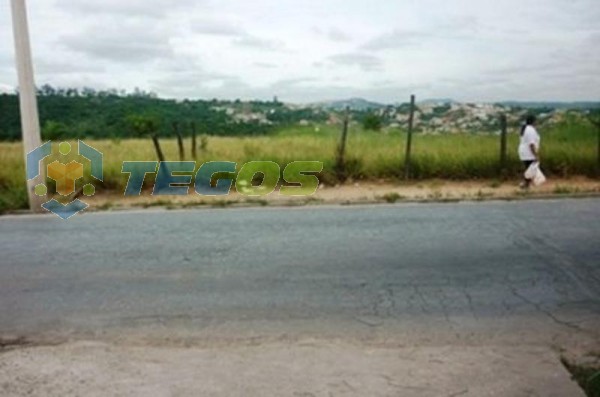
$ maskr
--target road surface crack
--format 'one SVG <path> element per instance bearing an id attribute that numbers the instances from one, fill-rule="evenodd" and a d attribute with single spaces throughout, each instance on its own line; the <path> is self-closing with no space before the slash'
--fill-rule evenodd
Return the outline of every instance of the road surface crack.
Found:
<path id="1" fill-rule="evenodd" d="M 536 310 L 545 315 L 557 324 L 579 331 L 583 331 L 583 329 L 577 325 L 563 320 L 558 319 L 556 316 L 549 311 L 545 309 L 539 304 L 533 301 L 522 295 L 513 287 L 511 290 L 514 296 L 515 296 L 524 302 L 530 305 L 536 309 Z"/>

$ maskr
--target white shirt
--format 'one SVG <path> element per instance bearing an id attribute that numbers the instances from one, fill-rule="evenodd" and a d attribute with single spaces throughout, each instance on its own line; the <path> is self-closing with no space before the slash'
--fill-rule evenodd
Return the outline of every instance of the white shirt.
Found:
<path id="1" fill-rule="evenodd" d="M 525 128 L 524 132 L 520 138 L 520 142 L 518 150 L 520 161 L 531 161 L 536 159 L 535 155 L 532 151 L 530 145 L 533 144 L 537 152 L 539 149 L 540 141 L 540 137 L 536 129 L 533 126 L 529 125 Z"/>

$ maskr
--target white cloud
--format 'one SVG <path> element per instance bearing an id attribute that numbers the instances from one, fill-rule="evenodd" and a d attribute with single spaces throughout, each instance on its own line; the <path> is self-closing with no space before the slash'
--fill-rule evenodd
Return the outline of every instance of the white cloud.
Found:
<path id="1" fill-rule="evenodd" d="M 99 14 L 106 14 L 114 16 L 164 18 L 166 13 L 170 11 L 181 9 L 204 3 L 203 1 L 191 0 L 179 0 L 175 1 L 169 0 L 90 0 L 75 2 L 71 0 L 57 0 L 55 6 L 63 9 L 69 12 L 75 12 L 87 16 L 96 16 Z"/>
<path id="2" fill-rule="evenodd" d="M 282 41 L 263 38 L 247 34 L 246 34 L 234 40 L 234 44 L 241 47 L 248 47 L 253 48 L 258 50 L 279 51 L 285 50 L 285 45 Z"/>
<path id="3" fill-rule="evenodd" d="M 350 42 L 352 39 L 351 35 L 341 29 L 336 27 L 332 27 L 326 30 L 324 30 L 317 26 L 312 28 L 316 34 L 320 36 L 325 37 L 332 41 L 341 43 L 346 42 Z"/>
<path id="4" fill-rule="evenodd" d="M 270 98 L 277 93 L 281 99 L 307 102 L 349 96 L 366 96 L 377 101 L 396 102 L 414 92 L 420 97 L 449 97 L 469 101 L 512 99 L 597 100 L 600 90 L 600 79 L 597 72 L 600 56 L 595 49 L 600 43 L 600 8 L 595 0 L 455 0 L 422 0 L 418 2 L 331 0 L 300 2 L 289 0 L 256 0 L 252 2 L 237 0 L 91 0 L 76 2 L 64 0 L 29 0 L 29 8 L 32 46 L 38 85 L 49 83 L 55 85 L 153 89 L 161 96 L 177 97 Z M 9 2 L 0 2 L 0 86 L 5 92 L 16 86 Z"/>
<path id="5" fill-rule="evenodd" d="M 400 48 L 412 45 L 417 45 L 420 40 L 431 37 L 429 33 L 425 32 L 413 31 L 396 29 L 392 32 L 381 34 L 365 43 L 361 48 L 368 50 L 383 50 L 393 48 Z"/>
<path id="6" fill-rule="evenodd" d="M 246 34 L 245 30 L 240 26 L 228 21 L 223 21 L 203 18 L 193 19 L 191 23 L 193 32 L 199 34 L 219 36 L 231 36 L 238 37 Z"/>
<path id="7" fill-rule="evenodd" d="M 338 54 L 328 57 L 328 60 L 339 66 L 356 66 L 360 68 L 364 71 L 368 71 L 379 70 L 382 68 L 383 64 L 380 58 L 372 55 L 355 52 L 355 53 Z"/>
<path id="8" fill-rule="evenodd" d="M 102 59 L 120 63 L 135 63 L 173 56 L 173 51 L 170 45 L 169 40 L 174 31 L 160 24 L 151 24 L 141 21 L 131 21 L 119 23 L 107 20 L 102 23 L 87 25 L 85 29 L 79 32 L 62 36 L 59 42 L 70 50 L 85 54 L 90 57 Z"/>

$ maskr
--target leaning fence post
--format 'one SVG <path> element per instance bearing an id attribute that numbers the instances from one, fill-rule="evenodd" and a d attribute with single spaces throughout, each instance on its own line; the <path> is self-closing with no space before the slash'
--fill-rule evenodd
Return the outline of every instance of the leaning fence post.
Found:
<path id="1" fill-rule="evenodd" d="M 160 162 L 164 162 L 165 161 L 164 156 L 159 143 L 158 137 L 155 133 L 151 136 L 157 155 Z"/>
<path id="2" fill-rule="evenodd" d="M 412 145 L 412 138 L 414 117 L 415 105 L 415 95 L 411 95 L 410 110 L 408 124 L 407 141 L 406 145 L 405 162 L 404 166 L 405 170 L 405 180 L 410 178 L 411 155 Z"/>
<path id="3" fill-rule="evenodd" d="M 180 161 L 184 161 L 184 156 L 185 158 L 184 152 L 184 148 L 183 139 L 181 134 L 179 131 L 178 124 L 177 122 L 173 122 L 173 130 L 177 137 L 178 142 L 179 152 Z"/>
<path id="4" fill-rule="evenodd" d="M 191 123 L 192 137 L 192 143 L 191 154 L 193 159 L 195 160 L 197 157 L 197 147 L 196 136 L 197 134 L 195 121 Z"/>
<path id="5" fill-rule="evenodd" d="M 503 173 L 506 169 L 507 161 L 507 118 L 505 114 L 501 114 L 500 119 L 500 125 L 501 129 L 500 138 L 500 169 Z"/>
<path id="6" fill-rule="evenodd" d="M 347 105 L 345 112 L 343 123 L 342 132 L 338 148 L 336 164 L 336 168 L 339 179 L 345 179 L 345 150 L 347 138 L 349 121 L 349 108 Z"/>
<path id="7" fill-rule="evenodd" d="M 588 115 L 588 119 L 591 124 L 596 127 L 597 131 L 597 169 L 596 171 L 598 176 L 600 177 L 600 111 L 596 111 L 598 112 L 590 112 Z"/>
<path id="8" fill-rule="evenodd" d="M 598 137 L 597 148 L 597 156 L 598 168 L 598 172 L 600 175 L 600 122 L 596 124 Z"/>
<path id="9" fill-rule="evenodd" d="M 598 120 L 590 120 L 597 130 L 597 171 L 599 177 L 600 175 L 600 119 L 596 119 Z"/>
<path id="10" fill-rule="evenodd" d="M 600 120 L 591 120 L 593 125 L 596 127 L 597 131 L 597 174 L 600 178 Z"/>

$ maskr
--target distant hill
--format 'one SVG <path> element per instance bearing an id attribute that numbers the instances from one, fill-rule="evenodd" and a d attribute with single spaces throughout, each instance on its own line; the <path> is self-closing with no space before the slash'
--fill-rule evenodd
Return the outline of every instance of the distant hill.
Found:
<path id="1" fill-rule="evenodd" d="M 534 109 L 538 108 L 559 109 L 575 109 L 579 110 L 586 109 L 595 109 L 600 108 L 600 101 L 596 102 L 592 101 L 564 102 L 546 102 L 524 101 L 504 101 L 502 102 L 498 102 L 498 104 L 505 106 L 527 108 Z"/>
<path id="2" fill-rule="evenodd" d="M 527 109 L 572 109 L 577 110 L 596 109 L 600 108 L 600 101 L 578 101 L 572 102 L 550 101 L 524 101 L 508 100 L 506 101 L 494 102 L 493 104 L 512 107 L 517 107 Z M 342 110 L 348 107 L 352 110 L 360 111 L 384 109 L 390 105 L 371 101 L 361 98 L 351 98 L 349 99 L 327 101 L 313 104 L 313 106 L 326 109 L 337 110 Z M 421 101 L 417 101 L 418 105 L 455 104 L 463 103 L 450 98 L 429 98 Z"/>
<path id="3" fill-rule="evenodd" d="M 459 102 L 449 98 L 432 98 L 424 100 L 420 101 L 416 101 L 419 102 L 417 103 L 422 105 L 429 104 L 455 104 L 459 103 Z"/>
<path id="4" fill-rule="evenodd" d="M 553 101 L 524 101 L 508 100 L 506 101 L 494 102 L 493 104 L 504 106 L 524 108 L 525 109 L 539 109 L 543 108 L 552 109 L 573 109 L 580 110 L 600 108 L 600 101 L 595 102 L 593 101 L 577 101 L 573 102 Z M 456 101 L 450 98 L 432 98 L 417 102 L 421 105 L 442 104 L 460 104 L 465 102 Z"/>
<path id="5" fill-rule="evenodd" d="M 322 102 L 314 105 L 319 107 L 336 110 L 342 110 L 348 107 L 353 110 L 364 111 L 364 110 L 385 108 L 389 105 L 375 102 L 372 102 L 362 98 L 351 98 L 351 99 Z"/>

